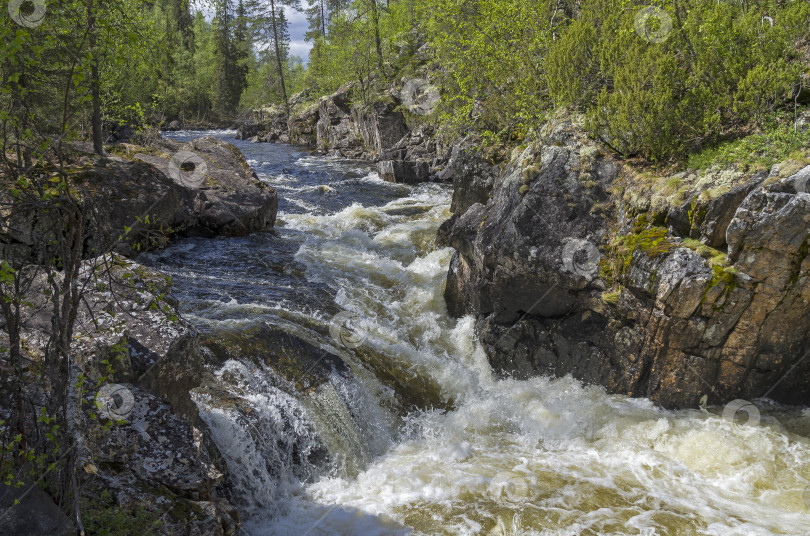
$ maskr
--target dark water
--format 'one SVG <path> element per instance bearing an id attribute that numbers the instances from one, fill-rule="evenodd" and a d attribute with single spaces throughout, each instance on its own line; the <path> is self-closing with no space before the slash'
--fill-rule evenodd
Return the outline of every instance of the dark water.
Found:
<path id="1" fill-rule="evenodd" d="M 163 134 L 179 141 L 188 141 L 209 134 L 233 144 L 241 150 L 259 177 L 276 189 L 279 197 L 279 209 L 276 227 L 246 237 L 210 239 L 194 238 L 181 240 L 158 255 L 145 255 L 142 260 L 172 276 L 175 295 L 179 298 L 183 314 L 202 327 L 214 322 L 230 319 L 244 319 L 247 313 L 254 320 L 278 321 L 277 314 L 281 312 L 283 317 L 315 314 L 319 311 L 335 314 L 334 297 L 339 288 L 306 273 L 306 266 L 295 258 L 305 241 L 317 239 L 306 225 L 287 225 L 299 215 L 320 216 L 339 213 L 355 204 L 371 207 L 382 207 L 408 194 L 412 188 L 380 181 L 370 164 L 356 161 L 310 157 L 307 149 L 286 145 L 248 142 L 234 139 L 234 131 L 178 131 Z"/>
<path id="2" fill-rule="evenodd" d="M 606 395 L 603 389 L 566 378 L 501 379 L 494 377 L 475 334 L 473 318 L 449 319 L 442 295 L 452 250 L 435 246 L 435 231 L 449 216 L 450 187 L 427 183 L 414 187 L 383 183 L 367 164 L 316 157 L 293 147 L 232 140 L 234 132 L 218 131 L 209 133 L 237 145 L 261 178 L 278 191 L 280 203 L 277 227 L 245 238 L 181 240 L 158 254 L 143 256 L 140 260 L 172 275 L 183 314 L 202 330 L 253 322 L 279 326 L 337 354 L 353 372 L 350 378 L 336 376 L 313 392 L 299 393 L 281 389 L 273 371 L 236 358 L 213 372 L 225 391 L 251 411 L 248 415 L 209 397 L 194 398 L 237 484 L 237 504 L 245 518 L 244 533 L 254 536 L 420 535 L 657 536 L 670 535 L 757 536 L 810 534 L 810 440 L 796 430 L 810 430 L 810 411 L 795 409 L 745 426 L 703 410 L 665 411 L 645 400 Z M 329 336 L 330 320 L 350 312 L 363 339 L 359 346 L 343 347 Z M 290 465 L 290 448 L 306 451 L 325 445 L 331 463 L 304 469 Z M 205 133 L 181 132 L 168 135 L 187 141 Z"/>

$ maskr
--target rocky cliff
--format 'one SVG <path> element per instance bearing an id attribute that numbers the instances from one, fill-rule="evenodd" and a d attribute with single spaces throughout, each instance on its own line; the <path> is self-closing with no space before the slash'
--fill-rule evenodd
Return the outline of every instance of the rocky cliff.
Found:
<path id="1" fill-rule="evenodd" d="M 515 152 L 509 162 L 499 167 L 487 165 L 476 151 L 455 154 L 453 217 L 440 229 L 439 241 L 455 248 L 444 296 L 453 316 L 475 315 L 477 330 L 494 368 L 503 374 L 524 377 L 535 374 L 572 375 L 588 383 L 601 384 L 611 392 L 646 397 L 666 407 L 696 407 L 705 394 L 709 403 L 725 403 L 736 398 L 768 397 L 787 404 L 810 402 L 810 316 L 808 309 L 810 202 L 807 186 L 810 168 L 794 162 L 755 174 L 729 170 L 692 171 L 658 178 L 621 164 L 587 138 L 570 119 L 547 124 L 535 142 Z"/>
<path id="2" fill-rule="evenodd" d="M 274 108 L 268 112 L 269 117 L 243 125 L 238 130 L 236 138 L 255 142 L 288 143 L 310 146 L 325 154 L 337 157 L 375 161 L 381 178 L 387 181 L 413 184 L 421 182 L 447 180 L 446 166 L 451 154 L 436 143 L 435 128 L 429 123 L 411 129 L 406 114 L 417 115 L 426 113 L 426 103 L 418 101 L 416 105 L 409 105 L 414 99 L 411 94 L 419 92 L 428 82 L 421 79 L 412 79 L 382 95 L 377 95 L 365 102 L 351 84 L 341 88 L 331 95 L 321 97 L 316 103 L 305 103 L 299 95 L 290 100 L 291 110 L 289 117 L 282 109 Z"/>

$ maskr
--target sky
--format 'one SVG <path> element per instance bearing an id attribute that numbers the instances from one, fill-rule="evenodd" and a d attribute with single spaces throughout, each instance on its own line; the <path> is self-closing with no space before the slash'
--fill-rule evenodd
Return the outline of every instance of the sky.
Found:
<path id="1" fill-rule="evenodd" d="M 291 38 L 290 51 L 291 55 L 298 56 L 302 58 L 305 64 L 307 63 L 312 44 L 304 41 L 304 35 L 307 30 L 307 23 L 305 14 L 302 12 L 298 12 L 285 8 L 287 18 L 289 23 L 289 29 Z M 301 3 L 306 6 L 309 3 L 305 1 Z"/>
<path id="2" fill-rule="evenodd" d="M 290 54 L 301 58 L 305 65 L 308 61 L 309 53 L 313 45 L 305 41 L 304 36 L 307 30 L 307 22 L 305 13 L 293 10 L 288 7 L 284 7 L 289 26 L 289 31 L 291 39 L 290 48 Z M 214 16 L 213 10 L 206 0 L 198 1 L 196 3 L 196 9 L 200 10 L 209 22 Z M 306 8 L 310 3 L 306 0 L 302 0 L 301 4 Z"/>

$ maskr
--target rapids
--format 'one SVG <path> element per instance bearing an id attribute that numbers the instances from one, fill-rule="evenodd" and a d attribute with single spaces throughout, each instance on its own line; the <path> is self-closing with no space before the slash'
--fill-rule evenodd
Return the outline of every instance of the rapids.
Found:
<path id="1" fill-rule="evenodd" d="M 142 260 L 172 276 L 183 314 L 202 331 L 260 321 L 277 326 L 340 356 L 351 368 L 351 377 L 333 374 L 330 382 L 309 393 L 281 389 L 272 371 L 233 359 L 214 373 L 233 396 L 248 400 L 256 412 L 251 421 L 199 394 L 194 397 L 225 458 L 235 484 L 235 499 L 245 518 L 244 532 L 251 535 L 643 535 L 810 535 L 810 410 L 757 401 L 761 417 L 752 420 L 723 418 L 721 408 L 665 411 L 644 400 L 615 396 L 572 379 L 539 377 L 524 381 L 494 377 L 473 332 L 473 318 L 450 319 L 441 297 L 452 250 L 435 247 L 435 231 L 449 215 L 450 186 L 425 183 L 414 187 L 382 182 L 370 166 L 354 161 L 315 157 L 298 148 L 233 140 L 233 131 L 210 132 L 237 145 L 261 178 L 278 190 L 280 202 L 277 228 L 243 238 L 185 239 Z M 350 319 L 355 338 L 348 342 L 330 336 L 330 322 L 338 314 Z M 183 131 L 166 135 L 186 141 L 204 133 Z M 291 452 L 315 453 L 325 449 L 326 456 L 291 456 Z"/>

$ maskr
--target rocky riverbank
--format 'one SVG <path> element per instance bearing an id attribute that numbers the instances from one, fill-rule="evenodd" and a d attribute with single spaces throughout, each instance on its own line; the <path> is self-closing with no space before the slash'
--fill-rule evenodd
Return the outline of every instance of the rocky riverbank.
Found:
<path id="1" fill-rule="evenodd" d="M 290 115 L 278 107 L 262 112 L 260 118 L 239 127 L 236 138 L 255 142 L 286 143 L 309 146 L 324 154 L 342 158 L 360 159 L 375 162 L 381 177 L 386 181 L 411 184 L 428 181 L 441 181 L 451 179 L 446 170 L 452 148 L 442 146 L 431 123 L 412 119 L 431 110 L 435 104 L 429 82 L 423 79 L 411 79 L 385 93 L 364 101 L 353 85 L 344 86 L 331 95 L 322 97 L 316 102 L 308 102 L 302 94 L 290 100 Z"/>
<path id="2" fill-rule="evenodd" d="M 72 326 L 71 357 L 84 386 L 74 405 L 80 408 L 73 443 L 83 497 L 80 505 L 83 521 L 111 530 L 146 531 L 155 525 L 172 534 L 236 534 L 241 516 L 231 503 L 232 486 L 227 466 L 190 399 L 190 390 L 202 386 L 211 373 L 211 354 L 195 329 L 180 316 L 169 278 L 130 260 L 144 251 L 160 249 L 179 236 L 242 236 L 274 225 L 278 202 L 276 192 L 258 179 L 238 149 L 211 136 L 183 144 L 163 139 L 147 147 L 123 143 L 106 147 L 109 154 L 101 158 L 76 145 L 67 176 L 83 216 L 84 262 L 74 286 L 81 289 L 81 303 Z M 17 299 L 26 304 L 17 320 L 23 353 L 17 374 L 22 381 L 26 399 L 38 405 L 54 396 L 46 382 L 40 381 L 38 367 L 46 359 L 53 323 L 52 287 L 61 285 L 59 270 L 44 271 L 41 267 L 60 228 L 59 221 L 50 219 L 50 212 L 9 198 L 6 224 L 0 236 L 0 259 L 19 267 L 21 281 L 26 281 Z M 57 525 L 72 534 L 71 524 L 45 493 L 26 494 L 20 504 L 12 503 L 26 487 L 2 490 L 0 509 L 13 533 L 49 533 Z M 5 367 L 10 340 L 5 318 L 0 318 L 0 366 Z M 6 387 L 0 401 L 0 419 L 11 415 Z M 179 362 L 190 366 L 179 371 L 171 367 Z"/>
<path id="3" fill-rule="evenodd" d="M 537 374 L 571 375 L 586 382 L 602 385 L 611 392 L 646 397 L 665 407 L 697 407 L 701 401 L 720 405 L 735 399 L 765 397 L 793 405 L 810 402 L 810 346 L 808 304 L 810 196 L 807 189 L 810 165 L 793 161 L 757 173 L 726 169 L 689 171 L 666 177 L 648 176 L 612 158 L 605 149 L 588 139 L 570 118 L 547 124 L 536 140 L 514 152 L 509 162 L 497 168 L 473 160 L 456 177 L 452 217 L 440 230 L 440 241 L 455 248 L 444 297 L 452 316 L 475 315 L 478 334 L 494 368 L 502 374 L 525 377 Z"/>
<path id="4" fill-rule="evenodd" d="M 241 128 L 241 135 L 257 141 L 291 141 L 312 145 L 324 154 L 375 161 L 382 179 L 393 182 L 453 181 L 453 217 L 441 229 L 439 241 L 456 249 L 445 292 L 448 309 L 453 316 L 476 315 L 479 335 L 497 371 L 522 377 L 542 373 L 566 375 L 604 386 L 611 392 L 647 397 L 666 407 L 691 407 L 703 402 L 723 404 L 735 398 L 769 397 L 787 403 L 807 403 L 810 398 L 810 360 L 802 360 L 810 345 L 806 332 L 810 318 L 804 312 L 807 244 L 805 170 L 795 162 L 755 173 L 731 169 L 692 170 L 660 178 L 613 159 L 609 148 L 593 143 L 570 117 L 554 120 L 510 156 L 485 153 L 472 138 L 443 144 L 428 120 L 411 129 L 408 119 L 409 87 L 426 81 L 407 82 L 367 106 L 355 102 L 353 89 L 347 86 L 309 106 L 294 105 L 290 118 L 280 112 L 268 123 Z M 291 131 L 306 133 L 292 141 Z"/>

